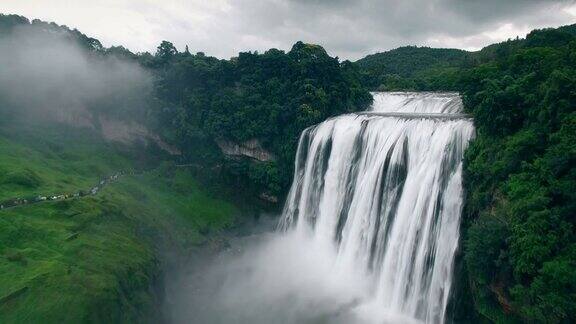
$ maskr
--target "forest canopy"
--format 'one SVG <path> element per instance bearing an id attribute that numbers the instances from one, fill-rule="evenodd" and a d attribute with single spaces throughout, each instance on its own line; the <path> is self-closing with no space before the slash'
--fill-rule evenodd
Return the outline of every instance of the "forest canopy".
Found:
<path id="1" fill-rule="evenodd" d="M 159 113 L 158 119 L 165 130 L 171 130 L 165 135 L 182 148 L 187 160 L 211 160 L 217 155 L 212 148 L 214 140 L 224 139 L 239 143 L 254 139 L 259 140 L 263 146 L 277 157 L 277 163 L 229 163 L 232 172 L 250 178 L 250 182 L 262 187 L 274 194 L 278 194 L 286 190 L 292 177 L 294 156 L 299 135 L 305 128 L 318 123 L 331 116 L 364 109 L 371 103 L 372 97 L 360 82 L 358 69 L 349 61 L 339 62 L 337 58 L 331 58 L 321 46 L 297 42 L 288 53 L 273 48 L 262 54 L 254 52 L 245 52 L 229 60 L 220 60 L 202 53 L 192 54 L 187 51 L 180 53 L 169 42 L 163 42 L 151 61 L 145 63 L 156 71 L 158 78 L 156 92 L 164 107 Z"/>
<path id="2" fill-rule="evenodd" d="M 532 31 L 524 40 L 511 40 L 490 49 L 491 59 L 465 71 L 457 81 L 465 100 L 465 107 L 474 114 L 478 135 L 467 152 L 465 179 L 468 192 L 465 220 L 469 226 L 465 240 L 465 259 L 469 273 L 480 296 L 492 295 L 511 304 L 513 313 L 521 319 L 531 322 L 551 322 L 574 321 L 576 308 L 576 204 L 576 39 L 572 27 Z"/>

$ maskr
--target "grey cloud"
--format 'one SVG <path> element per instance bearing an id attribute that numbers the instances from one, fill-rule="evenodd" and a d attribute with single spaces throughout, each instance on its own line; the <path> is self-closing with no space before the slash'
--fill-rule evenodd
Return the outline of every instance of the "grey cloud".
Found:
<path id="1" fill-rule="evenodd" d="M 575 2 L 571 0 L 508 0 L 504 1 L 500 0 L 485 0 L 481 1 L 467 0 L 447 0 L 445 7 L 462 15 L 474 22 L 487 22 L 505 18 L 511 16 L 518 16 L 526 13 L 530 13 L 540 11 L 545 11 L 551 8 L 573 4 Z"/>
<path id="2" fill-rule="evenodd" d="M 531 29 L 572 23 L 576 22 L 576 9 L 569 13 L 563 9 L 575 5 L 575 0 L 347 0 L 150 0 L 143 1 L 127 0 L 116 6 L 102 6 L 101 16 L 106 17 L 98 23 L 86 18 L 88 13 L 78 12 L 78 8 L 65 13 L 70 20 L 62 23 L 77 27 L 86 33 L 104 38 L 104 44 L 124 44 L 133 49 L 153 51 L 155 46 L 162 40 L 169 40 L 182 50 L 188 44 L 193 51 L 203 51 L 207 54 L 225 58 L 236 55 L 239 51 L 256 50 L 261 51 L 274 47 L 287 50 L 297 40 L 322 44 L 332 55 L 355 59 L 371 53 L 405 45 L 429 45 L 446 47 L 477 48 L 527 32 Z M 130 30 L 131 35 L 123 35 L 118 29 Z M 4 0 L 14 3 L 18 0 Z M 93 0 L 92 3 L 106 1 Z"/>
<path id="3" fill-rule="evenodd" d="M 529 25 L 569 23 L 572 17 L 561 10 L 575 1 L 552 1 L 520 0 L 510 1 L 434 0 L 378 1 L 374 0 L 346 1 L 326 1 L 282 0 L 270 1 L 238 0 L 231 2 L 239 34 L 249 35 L 264 44 L 278 44 L 283 48 L 288 48 L 296 39 L 323 44 L 332 54 L 347 58 L 357 58 L 377 50 L 384 50 L 403 45 L 426 45 L 430 38 L 439 37 L 462 38 L 474 36 L 483 32 L 493 30 L 504 24 L 509 24 L 521 26 Z M 482 42 L 483 38 L 475 37 L 475 41 Z M 480 46 L 487 45 L 479 43 L 474 45 Z"/>
<path id="4" fill-rule="evenodd" d="M 3 103 L 0 109 L 9 109 L 26 117 L 37 116 L 43 118 L 74 111 L 82 113 L 97 106 L 103 109 L 119 110 L 124 109 L 129 105 L 144 103 L 146 99 L 144 95 L 151 86 L 151 76 L 136 64 L 112 57 L 103 57 L 88 52 L 66 37 L 65 33 L 40 31 L 38 27 L 26 26 L 16 29 L 11 35 L 0 37 L 0 72 L 0 99 Z"/>

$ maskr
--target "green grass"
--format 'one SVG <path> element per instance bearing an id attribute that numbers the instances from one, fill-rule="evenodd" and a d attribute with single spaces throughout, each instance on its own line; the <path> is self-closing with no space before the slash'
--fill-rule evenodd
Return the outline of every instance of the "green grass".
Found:
<path id="1" fill-rule="evenodd" d="M 204 242 L 208 234 L 230 226 L 238 212 L 235 206 L 204 191 L 189 173 L 183 170 L 177 170 L 167 162 L 143 175 L 126 176 L 103 189 L 98 195 L 59 202 L 49 202 L 7 209 L 0 212 L 0 323 L 36 323 L 131 322 L 154 321 L 154 296 L 149 291 L 160 272 L 159 243 L 180 248 Z M 27 129 L 18 128 L 13 130 L 2 129 L 0 136 L 0 199 L 75 191 L 89 188 L 103 176 L 118 171 L 137 167 L 130 154 L 85 132 L 61 128 Z"/>
<path id="2" fill-rule="evenodd" d="M 17 126 L 0 128 L 0 200 L 34 194 L 42 194 L 47 195 L 56 193 L 69 192 L 80 189 L 87 189 L 103 177 L 119 170 L 125 170 L 131 167 L 133 163 L 125 156 L 119 154 L 118 147 L 101 141 L 91 131 L 61 127 L 54 127 L 37 125 L 31 126 Z"/>
<path id="3" fill-rule="evenodd" d="M 205 192 L 189 173 L 184 170 L 166 169 L 166 165 L 164 169 L 156 170 L 142 176 L 128 177 L 121 180 L 117 187 L 132 195 L 141 204 L 153 209 L 157 213 L 169 216 L 168 220 L 173 218 L 170 216 L 177 216 L 193 229 L 205 233 L 211 230 L 224 228 L 233 224 L 230 215 L 237 214 L 236 208 L 230 203 L 212 197 Z"/>
<path id="4" fill-rule="evenodd" d="M 30 323 L 83 322 L 98 318 L 115 322 L 123 318 L 136 320 L 138 312 L 122 314 L 121 305 L 132 305 L 139 302 L 129 297 L 130 293 L 145 291 L 151 282 L 156 261 L 152 250 L 135 235 L 133 228 L 124 221 L 122 212 L 93 198 L 65 204 L 51 203 L 6 211 L 0 219 L 0 237 L 5 259 L 0 261 L 0 289 L 6 300 L 0 304 L 0 322 Z M 13 298 L 5 297 L 23 289 L 22 293 Z M 107 312 L 97 311 L 98 307 L 103 307 Z M 7 257 L 11 255 L 18 255 L 17 259 Z"/>

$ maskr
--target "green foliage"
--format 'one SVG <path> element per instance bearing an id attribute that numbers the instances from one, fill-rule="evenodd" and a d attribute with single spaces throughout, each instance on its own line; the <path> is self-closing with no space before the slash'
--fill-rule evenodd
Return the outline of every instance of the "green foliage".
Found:
<path id="1" fill-rule="evenodd" d="M 281 186 L 279 172 L 275 163 L 250 163 L 248 171 L 248 176 L 251 181 L 259 186 L 268 188 L 271 192 L 276 193 L 280 192 Z"/>
<path id="2" fill-rule="evenodd" d="M 163 100 L 163 108 L 157 112 L 161 128 L 171 132 L 166 135 L 179 145 L 188 161 L 195 161 L 208 165 L 222 162 L 217 147 L 212 143 L 216 139 L 224 139 L 239 143 L 256 138 L 278 158 L 277 165 L 255 166 L 248 168 L 235 168 L 236 174 L 276 194 L 286 189 L 291 179 L 295 152 L 299 135 L 304 128 L 322 121 L 331 116 L 365 108 L 371 101 L 371 96 L 360 83 L 358 69 L 349 62 L 339 63 L 337 59 L 329 56 L 321 46 L 297 42 L 289 53 L 274 49 L 269 50 L 262 54 L 248 52 L 230 60 L 220 60 L 203 54 L 175 53 L 173 47 L 164 42 L 160 45 L 156 58 L 166 63 L 155 70 L 159 77 L 156 89 L 158 97 Z"/>
<path id="3" fill-rule="evenodd" d="M 377 89 L 382 91 L 409 90 L 452 90 L 456 86 L 452 84 L 456 77 L 454 73 L 457 67 L 465 66 L 470 59 L 470 53 L 462 50 L 454 49 L 444 49 L 424 47 L 406 46 L 385 52 L 369 55 L 356 62 L 362 72 L 362 82 L 371 89 Z"/>
<path id="4" fill-rule="evenodd" d="M 54 35 L 50 36 L 50 34 L 56 34 L 65 38 L 79 45 L 88 51 L 101 51 L 104 49 L 101 43 L 97 39 L 89 37 L 77 30 L 76 29 L 72 30 L 65 26 L 61 26 L 54 23 L 50 23 L 35 19 L 31 21 L 22 16 L 16 15 L 10 15 L 0 14 L 0 37 L 4 37 L 11 34 L 16 29 L 25 29 L 31 27 L 48 32 L 43 36 L 50 37 L 54 37 Z"/>
<path id="5" fill-rule="evenodd" d="M 7 323 L 28 323 L 32 322 L 55 323 L 102 322 L 136 322 L 142 307 L 152 307 L 152 302 L 149 297 L 142 299 L 137 296 L 144 293 L 152 282 L 157 265 L 151 250 L 136 238 L 120 209 L 106 201 L 76 201 L 63 209 L 53 204 L 3 211 L 0 221 L 0 252 L 5 258 L 0 257 L 0 321 Z M 73 239 L 67 239 L 74 233 L 80 233 Z"/>
<path id="6" fill-rule="evenodd" d="M 276 174 L 268 177 L 253 177 L 247 172 L 238 175 L 247 184 L 254 179 L 267 191 L 278 195 L 287 189 L 292 175 L 293 161 L 299 135 L 303 129 L 338 114 L 365 109 L 373 99 L 360 81 L 360 72 L 357 66 L 348 61 L 342 62 L 329 56 L 321 46 L 297 42 L 288 53 L 273 48 L 262 54 L 247 52 L 229 60 L 222 60 L 199 53 L 193 55 L 189 51 L 179 52 L 173 44 L 163 40 L 154 54 L 146 53 L 134 54 L 122 47 L 104 48 L 99 41 L 67 27 L 13 15 L 0 15 L 0 39 L 19 43 L 29 41 L 26 37 L 14 37 L 23 31 L 38 36 L 44 46 L 63 42 L 80 48 L 89 63 L 104 65 L 138 63 L 154 76 L 155 82 L 153 89 L 147 89 L 148 82 L 143 82 L 135 91 L 110 91 L 110 95 L 90 99 L 82 103 L 95 117 L 104 116 L 138 121 L 157 131 L 169 142 L 179 147 L 183 153 L 183 162 L 210 166 L 228 164 L 214 142 L 219 138 L 239 143 L 256 138 L 277 157 Z M 0 88 L 0 124 L 29 107 L 7 101 Z M 147 81 L 149 75 L 141 75 Z M 38 112 L 32 108 L 32 116 Z M 272 181 L 264 183 L 264 178 Z"/>
<path id="7" fill-rule="evenodd" d="M 119 147 L 97 141 L 98 134 L 90 131 L 61 126 L 57 128 L 52 126 L 38 124 L 30 125 L 17 123 L 0 128 L 0 201 L 17 197 L 24 198 L 39 194 L 46 195 L 65 193 L 71 193 L 78 189 L 88 189 L 104 176 L 109 175 L 120 170 L 128 170 L 132 164 L 128 156 L 124 156 L 120 154 L 102 154 L 102 150 L 116 151 L 120 152 Z M 94 146 L 95 140 L 99 146 Z"/>
<path id="8" fill-rule="evenodd" d="M 500 219 L 494 216 L 489 215 L 485 215 L 476 220 L 469 230 L 466 245 L 467 254 L 465 256 L 465 261 L 468 266 L 468 270 L 478 283 L 484 286 L 490 285 L 491 281 L 497 274 L 494 270 L 501 266 L 507 260 L 506 249 L 506 241 L 510 234 L 509 225 L 505 223 L 506 219 Z"/>
<path id="9" fill-rule="evenodd" d="M 10 172 L 4 175 L 0 178 L 0 182 L 4 185 L 15 185 L 24 187 L 29 188 L 37 188 L 41 183 L 41 178 L 34 172 L 25 168 L 24 170 Z"/>
<path id="10" fill-rule="evenodd" d="M 177 53 L 177 50 L 174 45 L 170 42 L 166 41 L 162 41 L 160 45 L 159 45 L 155 54 L 155 57 L 159 59 L 159 60 L 163 62 L 167 62 L 173 58 Z"/>
<path id="11" fill-rule="evenodd" d="M 477 289 L 477 298 L 496 298 L 494 286 L 502 288 L 498 298 L 503 307 L 508 303 L 513 312 L 525 321 L 558 323 L 575 321 L 576 307 L 576 253 L 575 215 L 576 211 L 576 100 L 576 36 L 561 29 L 548 29 L 531 32 L 525 40 L 514 40 L 483 50 L 485 63 L 461 71 L 460 85 L 464 95 L 466 108 L 473 113 L 478 134 L 466 155 L 465 181 L 468 189 L 466 211 L 467 223 L 471 224 L 465 235 L 465 259 L 470 277 Z M 494 320 L 493 314 L 484 313 Z"/>

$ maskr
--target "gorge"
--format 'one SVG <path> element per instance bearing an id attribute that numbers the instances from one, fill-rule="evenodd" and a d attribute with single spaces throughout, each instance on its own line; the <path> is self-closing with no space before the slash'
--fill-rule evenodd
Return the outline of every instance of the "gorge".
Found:
<path id="1" fill-rule="evenodd" d="M 361 57 L 339 56 L 327 40 L 302 37 L 302 41 L 234 50 L 234 56 L 218 57 L 206 47 L 158 39 L 143 53 L 91 37 L 72 27 L 11 14 L 0 14 L 0 185 L 0 255 L 0 323 L 355 323 L 573 323 L 576 317 L 576 25 L 532 30 L 526 37 L 511 39 L 475 50 L 405 46 Z"/>
<path id="2" fill-rule="evenodd" d="M 462 108 L 460 97 L 454 93 L 374 93 L 375 100 L 371 112 L 402 112 L 404 117 L 385 117 L 367 114 L 348 114 L 333 118 L 305 130 L 300 137 L 293 183 L 276 233 L 270 233 L 258 243 L 252 243 L 238 256 L 227 261 L 216 270 L 204 270 L 203 273 L 220 274 L 207 282 L 224 282 L 210 299 L 213 308 L 199 318 L 197 307 L 181 321 L 229 323 L 233 318 L 236 323 L 314 323 L 318 322 L 359 323 L 442 323 L 446 321 L 446 308 L 450 296 L 455 252 L 458 246 L 460 218 L 463 200 L 462 183 L 462 165 L 463 153 L 474 134 L 472 121 L 466 118 L 446 119 L 430 118 L 429 114 L 442 114 L 446 117 L 460 113 Z M 181 296 L 179 304 L 195 303 L 195 299 Z M 203 287 L 200 291 L 204 292 L 215 288 Z"/>

